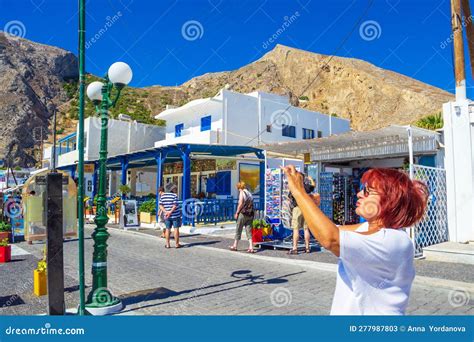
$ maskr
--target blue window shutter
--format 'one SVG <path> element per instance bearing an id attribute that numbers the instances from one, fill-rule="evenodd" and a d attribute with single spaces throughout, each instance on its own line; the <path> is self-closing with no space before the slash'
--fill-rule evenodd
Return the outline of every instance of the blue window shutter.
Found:
<path id="1" fill-rule="evenodd" d="M 201 132 L 203 131 L 207 131 L 211 129 L 211 117 L 210 115 L 201 118 Z"/>
<path id="2" fill-rule="evenodd" d="M 182 135 L 182 131 L 184 127 L 184 124 L 179 124 L 175 125 L 175 137 L 181 137 Z"/>
<path id="3" fill-rule="evenodd" d="M 230 195 L 231 185 L 231 171 L 224 171 L 220 172 L 216 172 L 216 194 L 219 195 Z"/>
<path id="4" fill-rule="evenodd" d="M 216 179 L 215 177 L 211 177 L 207 179 L 206 186 L 206 192 L 211 193 L 212 193 L 216 192 Z"/>

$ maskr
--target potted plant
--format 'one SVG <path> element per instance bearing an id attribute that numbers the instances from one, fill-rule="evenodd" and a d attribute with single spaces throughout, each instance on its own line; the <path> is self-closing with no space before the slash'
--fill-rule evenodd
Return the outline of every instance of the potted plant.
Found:
<path id="1" fill-rule="evenodd" d="M 8 238 L 2 238 L 4 239 L 0 239 L 0 263 L 5 263 L 10 261 L 11 259 L 11 247 L 8 243 Z"/>
<path id="2" fill-rule="evenodd" d="M 252 225 L 252 242 L 254 243 L 263 242 L 263 233 L 262 235 L 263 220 L 255 219 L 257 220 L 253 220 Z"/>
<path id="3" fill-rule="evenodd" d="M 262 219 L 263 223 L 262 231 L 263 239 L 270 239 L 270 238 L 273 234 L 273 230 L 271 224 L 270 224 Z"/>
<path id="4" fill-rule="evenodd" d="M 37 296 L 42 296 L 47 294 L 47 273 L 46 250 L 46 246 L 43 251 L 43 258 L 38 262 L 37 267 L 34 271 L 34 294 Z"/>
<path id="5" fill-rule="evenodd" d="M 147 201 L 146 201 L 141 204 L 139 208 L 140 216 L 140 222 L 145 223 L 152 223 L 156 221 L 156 201 L 155 199 L 151 199 Z"/>
<path id="6" fill-rule="evenodd" d="M 0 240 L 6 239 L 9 241 L 10 241 L 11 233 L 11 225 L 6 222 L 1 221 L 0 224 Z"/>
<path id="7" fill-rule="evenodd" d="M 119 192 L 123 195 L 121 196 L 127 197 L 127 193 L 128 195 L 131 191 L 131 188 L 127 185 L 121 185 L 119 188 Z"/>

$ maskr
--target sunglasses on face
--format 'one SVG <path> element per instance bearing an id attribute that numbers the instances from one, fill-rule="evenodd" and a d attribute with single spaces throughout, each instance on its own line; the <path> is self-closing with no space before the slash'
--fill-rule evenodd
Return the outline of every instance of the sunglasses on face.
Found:
<path id="1" fill-rule="evenodd" d="M 372 194 L 376 194 L 378 193 L 372 190 L 370 190 L 367 183 L 365 183 L 364 185 L 363 183 L 362 189 L 364 196 L 364 197 L 368 197 L 372 192 Z"/>

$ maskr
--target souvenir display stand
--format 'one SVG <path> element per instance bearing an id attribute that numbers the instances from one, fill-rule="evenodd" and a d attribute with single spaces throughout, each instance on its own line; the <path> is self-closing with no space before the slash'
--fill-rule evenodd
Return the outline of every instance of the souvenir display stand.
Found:
<path id="1" fill-rule="evenodd" d="M 267 240 L 256 245 L 262 248 L 285 249 L 292 249 L 292 242 L 293 238 L 291 226 L 291 210 L 290 206 L 288 185 L 282 173 L 281 169 L 273 168 L 268 168 L 265 174 L 265 209 L 266 219 L 272 226 L 273 234 L 264 240 Z M 300 239 L 298 245 L 298 249 L 304 249 L 304 233 L 301 229 Z M 314 250 L 320 250 L 319 244 L 313 239 L 310 243 L 310 247 Z"/>
<path id="2" fill-rule="evenodd" d="M 339 173 L 321 172 L 320 177 L 319 191 L 321 198 L 321 203 L 320 207 L 324 214 L 330 218 L 335 223 L 339 225 L 360 223 L 360 219 L 356 212 L 357 193 L 360 187 L 360 180 L 356 177 L 349 175 Z"/>

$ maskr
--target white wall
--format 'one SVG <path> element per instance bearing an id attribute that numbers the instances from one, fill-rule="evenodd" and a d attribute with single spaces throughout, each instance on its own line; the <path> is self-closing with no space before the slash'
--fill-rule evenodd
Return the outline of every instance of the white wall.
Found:
<path id="1" fill-rule="evenodd" d="M 238 145 L 246 145 L 255 146 L 268 143 L 294 141 L 303 139 L 303 128 L 315 130 L 315 138 L 318 130 L 322 132 L 322 137 L 350 131 L 350 124 L 349 120 L 333 117 L 319 113 L 295 107 L 289 105 L 288 97 L 260 92 L 255 92 L 248 94 L 243 94 L 223 89 L 215 98 L 195 100 L 180 108 L 167 110 L 161 115 L 157 115 L 156 118 L 166 120 L 166 141 L 156 142 L 155 147 L 169 144 L 184 143 L 192 143 Z M 282 136 L 282 124 L 275 123 L 279 117 L 284 124 L 296 126 L 296 138 Z M 201 123 L 201 118 L 208 115 L 212 117 L 211 133 L 200 131 Z M 181 137 L 175 138 L 175 126 L 181 123 L 185 125 Z M 271 132 L 266 132 L 266 125 L 273 123 Z"/>
<path id="2" fill-rule="evenodd" d="M 189 107 L 182 107 L 179 110 L 165 116 L 156 116 L 157 119 L 166 119 L 166 144 L 183 143 L 191 143 L 197 141 L 194 143 L 213 144 L 217 143 L 217 137 L 222 135 L 222 97 L 218 96 L 207 100 L 204 100 L 197 104 Z M 211 130 L 207 131 L 201 132 L 201 118 L 210 115 L 211 117 Z M 178 124 L 184 124 L 184 128 L 181 137 L 175 137 L 175 126 Z M 154 146 L 161 146 L 165 143 L 161 142 Z M 224 142 L 220 141 L 218 142 L 221 144 Z"/>
<path id="3" fill-rule="evenodd" d="M 110 119 L 108 122 L 108 156 L 127 153 L 155 146 L 154 145 L 155 141 L 164 139 L 166 127 L 144 124 L 136 122 L 130 122 Z M 99 158 L 101 127 L 100 118 L 94 117 L 90 117 L 85 120 L 85 131 L 86 141 L 85 150 L 86 148 L 85 160 L 95 160 Z"/>
<path id="4" fill-rule="evenodd" d="M 314 130 L 315 138 L 317 138 L 317 130 L 321 131 L 323 137 L 332 134 L 336 134 L 346 132 L 350 130 L 350 122 L 347 120 L 291 106 L 290 105 L 287 97 L 259 92 L 255 92 L 250 94 L 242 94 L 223 90 L 224 102 L 227 102 L 227 116 L 225 113 L 223 118 L 227 118 L 227 144 L 232 145 L 249 145 L 254 146 L 271 143 L 303 140 L 303 128 Z M 283 124 L 295 127 L 296 138 L 283 136 L 282 131 Z M 271 132 L 267 132 L 266 127 L 271 124 Z"/>

